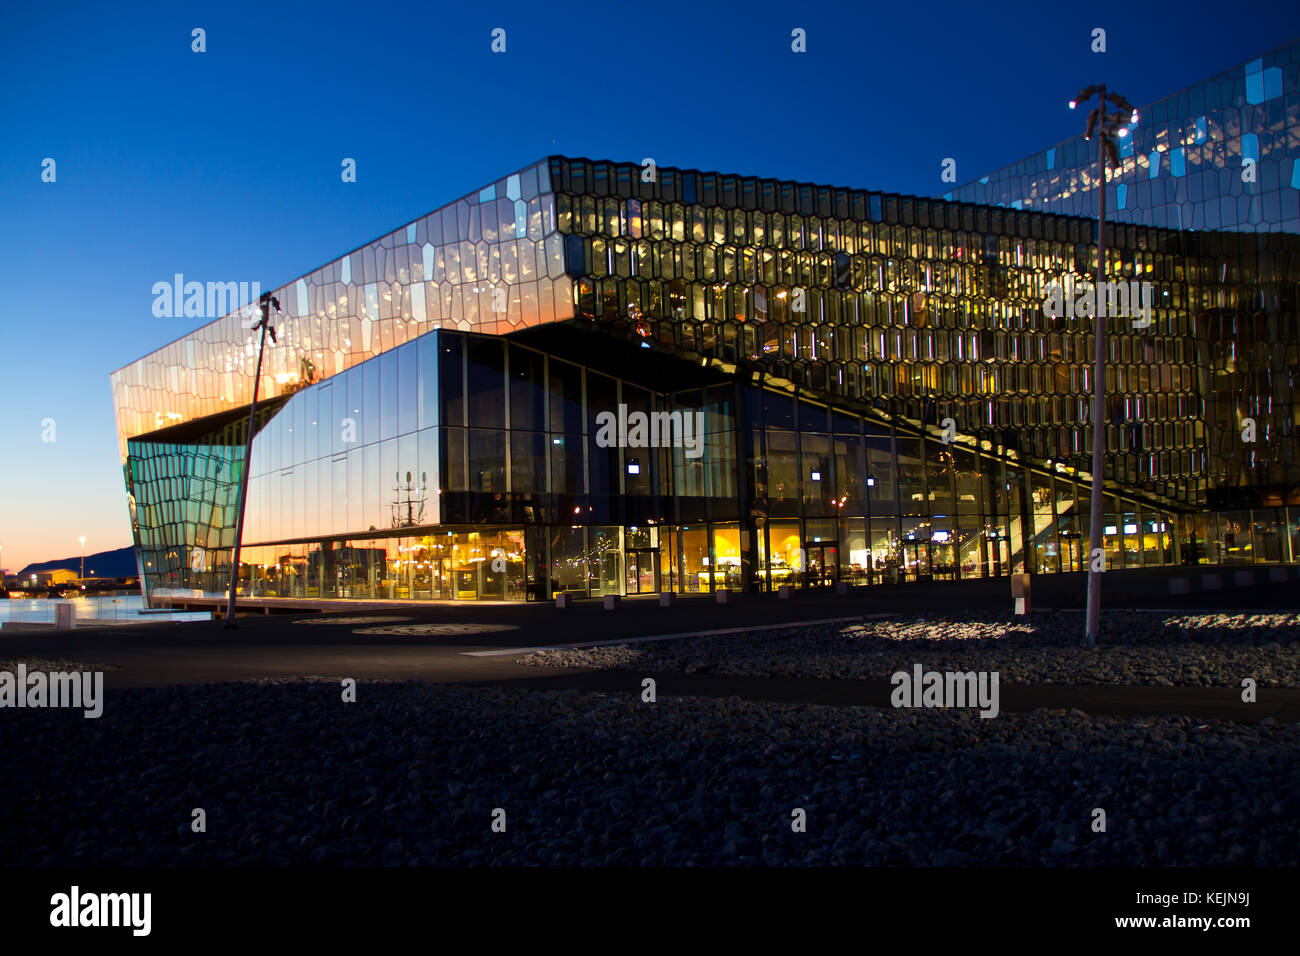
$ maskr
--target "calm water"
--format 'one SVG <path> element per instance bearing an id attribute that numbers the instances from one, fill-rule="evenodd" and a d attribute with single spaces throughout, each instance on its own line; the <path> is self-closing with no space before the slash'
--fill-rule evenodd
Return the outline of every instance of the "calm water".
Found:
<path id="1" fill-rule="evenodd" d="M 0 626 L 8 622 L 37 623 L 55 623 L 55 607 L 60 604 L 73 604 L 75 620 L 86 623 L 143 623 L 169 621 L 208 620 L 211 612 L 155 612 L 141 614 L 145 604 L 140 593 L 83 597 L 68 600 L 58 599 L 20 599 L 0 600 Z"/>

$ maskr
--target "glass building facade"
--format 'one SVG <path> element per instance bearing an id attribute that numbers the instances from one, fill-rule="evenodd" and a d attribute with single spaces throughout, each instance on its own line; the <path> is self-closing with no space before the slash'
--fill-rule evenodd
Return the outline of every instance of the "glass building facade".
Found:
<path id="1" fill-rule="evenodd" d="M 1139 122 L 1130 135 L 1119 140 L 1121 168 L 1107 170 L 1108 215 L 1117 221 L 1179 229 L 1300 233 L 1300 44 L 1300 39 L 1140 109 Z M 944 196 L 953 200 L 1081 216 L 1096 215 L 1097 143 L 1084 141 L 1081 135 L 960 187 Z"/>
<path id="2" fill-rule="evenodd" d="M 1042 306 L 1049 282 L 1088 275 L 1096 259 L 1095 222 L 1071 216 L 722 174 L 550 156 L 277 290 L 279 343 L 268 346 L 251 461 L 242 460 L 256 344 L 237 314 L 214 322 L 115 373 L 112 386 L 145 593 L 220 592 L 229 578 L 238 481 L 247 465 L 250 479 L 240 577 L 243 594 L 274 597 L 439 600 L 544 600 L 561 591 L 587 595 L 775 589 L 1084 570 L 1089 551 L 1092 317 L 1047 317 Z M 1109 568 L 1300 559 L 1300 460 L 1296 440 L 1300 239 L 1226 231 L 1191 232 L 1120 223 L 1107 229 L 1111 276 L 1152 283 L 1157 295 L 1149 327 L 1110 317 L 1104 547 Z M 631 427 L 609 442 L 608 419 L 701 423 L 694 441 L 651 441 Z M 1241 441 L 1243 418 L 1253 418 L 1259 441 Z"/>

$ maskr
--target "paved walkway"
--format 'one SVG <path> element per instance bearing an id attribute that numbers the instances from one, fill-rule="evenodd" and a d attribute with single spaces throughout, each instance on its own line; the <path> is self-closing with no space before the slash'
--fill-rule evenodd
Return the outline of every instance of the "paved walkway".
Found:
<path id="1" fill-rule="evenodd" d="M 563 610 L 535 605 L 360 609 L 342 614 L 250 615 L 231 631 L 217 621 L 51 631 L 0 631 L 0 659 L 67 659 L 111 667 L 104 679 L 109 689 L 310 676 L 367 680 L 422 680 L 434 682 L 473 682 L 538 689 L 567 688 L 609 692 L 639 692 L 641 677 L 655 676 L 660 696 L 697 695 L 844 705 L 888 706 L 889 683 L 881 681 L 722 677 L 715 675 L 650 674 L 529 667 L 515 663 L 517 649 L 726 630 L 742 635 L 749 628 L 857 618 L 957 606 L 965 610 L 979 609 L 982 594 L 974 589 L 956 603 L 951 585 L 941 586 L 947 599 L 939 604 L 932 588 L 872 591 L 859 595 L 802 594 L 784 602 L 773 596 L 744 598 L 723 607 L 704 597 L 663 609 L 654 601 L 628 601 L 619 610 L 605 611 L 597 602 Z M 1132 714 L 1175 713 L 1252 722 L 1270 716 L 1286 722 L 1300 720 L 1300 690 L 1264 690 L 1257 705 L 1242 704 L 1235 689 L 1092 686 L 1003 686 L 1002 709 L 1011 712 L 1040 708 L 1077 708 L 1089 713 Z M 1256 605 L 1294 607 L 1300 600 L 1293 587 L 1243 589 L 1238 596 L 1255 592 Z M 430 625 L 451 633 L 372 633 L 368 627 Z M 1186 608 L 1204 607 L 1202 594 L 1183 597 Z M 1138 613 L 1137 608 L 1111 609 L 1107 614 Z M 1167 596 L 1159 596 L 1158 607 L 1175 606 Z"/>

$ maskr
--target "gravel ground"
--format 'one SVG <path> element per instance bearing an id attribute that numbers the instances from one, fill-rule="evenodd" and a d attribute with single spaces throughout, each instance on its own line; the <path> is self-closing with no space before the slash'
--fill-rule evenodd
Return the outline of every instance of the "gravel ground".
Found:
<path id="1" fill-rule="evenodd" d="M 1181 686 L 1239 686 L 1243 677 L 1252 677 L 1260 687 L 1300 687 L 1300 613 L 1214 614 L 1112 612 L 1103 619 L 1103 642 L 1091 650 L 1079 646 L 1085 623 L 1082 611 L 1032 613 L 1027 619 L 1004 614 L 956 614 L 874 620 L 863 623 L 582 649 L 540 651 L 521 658 L 520 663 L 541 666 L 612 668 L 654 672 L 707 673 L 730 676 L 886 679 L 921 662 L 928 669 L 997 671 L 1006 684 L 1103 684 Z"/>
<path id="2" fill-rule="evenodd" d="M 357 704 L 342 704 L 338 682 L 302 680 L 110 691 L 100 720 L 60 711 L 0 713 L 0 865 L 268 864 L 935 865 L 1295 865 L 1300 858 L 1300 725 L 1211 723 L 1178 717 L 1121 719 L 1050 710 L 985 719 L 960 711 L 904 711 L 685 698 L 643 704 L 637 696 L 389 682 L 360 683 Z M 206 809 L 207 833 L 190 832 L 191 809 Z M 791 832 L 793 808 L 807 811 L 807 832 Z M 491 812 L 506 809 L 506 833 L 490 831 Z M 1091 832 L 1092 810 L 1106 811 L 1107 832 Z"/>

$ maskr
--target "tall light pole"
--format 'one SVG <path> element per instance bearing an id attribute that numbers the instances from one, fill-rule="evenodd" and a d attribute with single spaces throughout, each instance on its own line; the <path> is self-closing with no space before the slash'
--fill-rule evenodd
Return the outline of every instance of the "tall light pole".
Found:
<path id="1" fill-rule="evenodd" d="M 79 539 L 81 547 L 81 565 L 80 563 L 81 570 L 80 577 L 83 581 L 85 577 L 84 569 L 85 553 L 85 544 L 86 540 L 85 536 L 81 536 Z"/>
<path id="2" fill-rule="evenodd" d="M 1104 566 L 1103 523 L 1103 487 L 1105 440 L 1105 366 L 1106 360 L 1105 317 L 1101 315 L 1101 297 L 1106 278 L 1105 246 L 1106 210 L 1106 174 L 1107 162 L 1119 169 L 1120 164 L 1115 138 L 1128 135 L 1129 125 L 1138 123 L 1138 112 L 1119 94 L 1107 92 L 1105 84 L 1082 89 L 1069 103 L 1071 110 L 1097 93 L 1098 105 L 1089 114 L 1084 138 L 1089 141 L 1098 129 L 1098 248 L 1094 329 L 1096 344 L 1094 367 L 1092 483 L 1091 487 L 1090 552 L 1102 548 Z M 1098 642 L 1099 631 L 1101 571 L 1090 553 L 1084 645 L 1093 646 Z M 1108 101 L 1125 113 L 1107 113 Z"/>
<path id="3" fill-rule="evenodd" d="M 236 602 L 236 594 L 243 525 L 255 422 L 255 415 L 266 336 L 270 334 L 272 342 L 276 343 L 276 334 L 270 323 L 271 308 L 279 313 L 280 305 L 277 299 L 266 292 L 261 296 L 260 307 L 261 319 L 252 328 L 261 330 L 261 334 L 248 423 L 246 445 L 238 497 L 236 533 L 232 555 L 232 562 L 228 604 L 224 627 L 231 630 L 237 626 L 234 622 Z"/>

